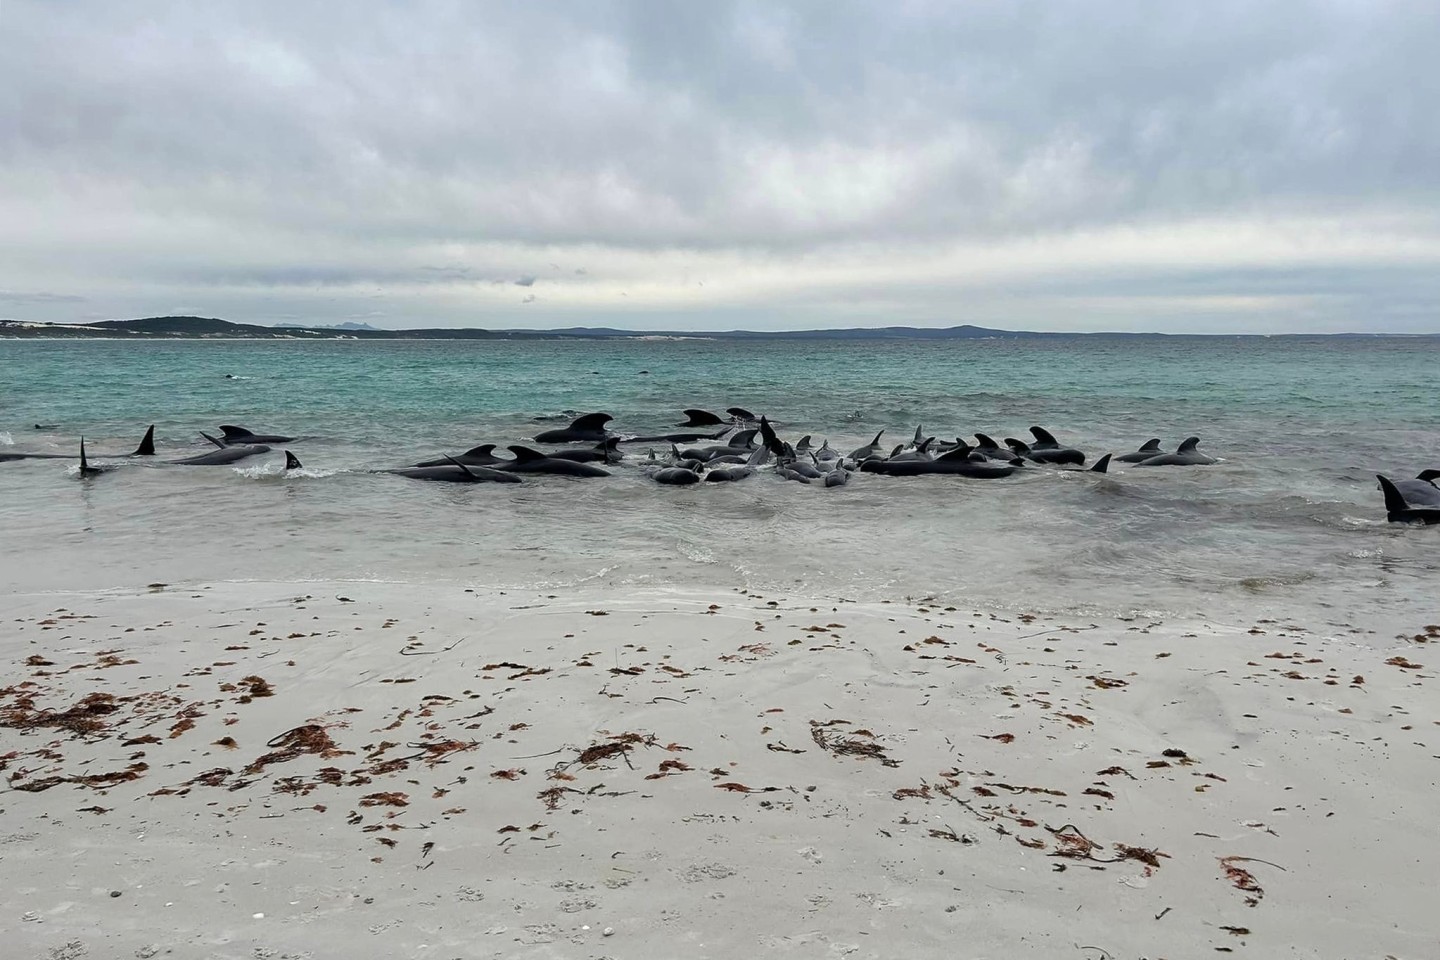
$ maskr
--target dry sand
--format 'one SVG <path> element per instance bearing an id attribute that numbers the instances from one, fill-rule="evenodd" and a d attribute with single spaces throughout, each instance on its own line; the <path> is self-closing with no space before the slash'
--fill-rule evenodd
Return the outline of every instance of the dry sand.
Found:
<path id="1" fill-rule="evenodd" d="M 518 595 L 428 585 L 232 584 L 126 593 L 8 596 L 0 636 L 0 772 L 0 932 L 6 957 L 521 957 L 1188 958 L 1227 952 L 1255 957 L 1440 957 L 1440 924 L 1430 887 L 1440 843 L 1435 816 L 1440 710 L 1434 671 L 1440 628 L 1415 624 L 1416 638 L 1379 637 L 1348 624 L 1090 622 L 998 617 L 914 602 L 868 604 L 737 594 Z"/>

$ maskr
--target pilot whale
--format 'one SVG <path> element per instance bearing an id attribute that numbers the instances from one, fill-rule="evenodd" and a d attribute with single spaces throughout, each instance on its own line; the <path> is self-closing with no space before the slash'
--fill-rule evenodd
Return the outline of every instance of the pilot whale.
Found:
<path id="1" fill-rule="evenodd" d="M 520 482 L 520 478 L 509 473 L 481 466 L 471 467 L 454 458 L 447 458 L 450 462 L 445 465 L 397 468 L 380 472 L 423 481 L 469 483 L 491 482 L 512 483 Z"/>
<path id="2" fill-rule="evenodd" d="M 272 449 L 268 445 L 258 444 L 243 444 L 227 445 L 218 439 L 202 432 L 200 435 L 218 447 L 204 453 L 168 462 L 174 465 L 224 465 L 234 463 L 247 458 L 268 452 Z"/>
<path id="3" fill-rule="evenodd" d="M 1394 523 L 1422 523 L 1427 525 L 1440 524 L 1440 506 L 1415 506 L 1408 503 L 1393 481 L 1377 473 L 1377 479 L 1383 492 L 1388 521 Z"/>
<path id="4" fill-rule="evenodd" d="M 562 475 L 576 477 L 606 477 L 612 475 L 607 471 L 590 464 L 552 457 L 527 447 L 512 445 L 507 448 L 515 455 L 515 459 L 498 465 L 498 469 L 514 473 L 530 473 Z"/>
<path id="5" fill-rule="evenodd" d="M 1181 443 L 1174 453 L 1158 455 L 1138 462 L 1136 466 L 1191 465 L 1209 465 L 1217 463 L 1216 459 L 1201 453 L 1196 449 L 1199 442 L 1199 437 L 1190 437 Z"/>
<path id="6" fill-rule="evenodd" d="M 1146 442 L 1134 452 L 1113 457 L 1116 462 L 1131 463 L 1138 463 L 1166 453 L 1160 447 L 1160 439 L 1152 438 Z"/>
<path id="7" fill-rule="evenodd" d="M 232 425 L 220 425 L 223 445 L 258 444 L 285 443 L 294 442 L 297 438 L 292 436 L 256 434 L 243 427 Z"/>
<path id="8" fill-rule="evenodd" d="M 10 452 L 0 452 L 0 462 L 6 462 L 33 459 L 71 459 L 72 455 L 56 453 L 40 453 Z M 149 456 L 155 455 L 154 438 L 154 425 L 150 425 L 137 448 L 129 454 L 119 454 L 113 455 L 114 460 L 124 457 Z"/>
<path id="9" fill-rule="evenodd" d="M 573 443 L 597 443 L 606 440 L 609 435 L 605 425 L 614 418 L 608 413 L 599 412 L 583 415 L 573 420 L 568 427 L 543 431 L 534 437 L 535 442 L 550 444 Z"/>

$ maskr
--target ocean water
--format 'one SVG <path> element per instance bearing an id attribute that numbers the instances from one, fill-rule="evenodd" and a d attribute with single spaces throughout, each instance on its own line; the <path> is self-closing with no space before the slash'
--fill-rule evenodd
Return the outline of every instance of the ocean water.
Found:
<path id="1" fill-rule="evenodd" d="M 446 581 L 503 588 L 542 585 L 558 594 L 575 585 L 744 588 L 765 593 L 864 599 L 931 597 L 957 606 L 1089 616 L 1204 617 L 1228 623 L 1272 619 L 1361 627 L 1387 636 L 1440 620 L 1440 530 L 1386 524 L 1374 473 L 1408 477 L 1440 463 L 1434 372 L 1440 365 L 1440 342 L 1422 339 L 1070 339 L 943 342 L 519 341 L 474 342 L 0 341 L 0 447 L 70 453 L 82 432 L 92 452 L 127 452 L 152 422 L 163 459 L 207 450 L 197 433 L 227 423 L 301 436 L 290 448 L 306 465 L 298 475 L 282 476 L 280 452 L 228 467 L 182 468 L 140 462 L 82 481 L 69 461 L 0 462 L 0 575 L 11 590 L 94 588 L 244 579 Z M 1207 468 L 1139 469 L 1117 464 L 1107 477 L 1038 467 L 1001 481 L 857 475 L 847 487 L 826 490 L 759 475 L 741 483 L 663 488 L 623 465 L 608 479 L 535 478 L 517 485 L 424 484 L 370 471 L 489 442 L 523 442 L 564 410 L 606 410 L 623 433 L 664 432 L 688 406 L 720 411 L 734 404 L 770 415 L 788 440 L 807 433 L 849 451 L 883 429 L 894 444 L 914 434 L 1024 436 L 1035 423 L 1090 454 L 1129 452 L 1154 435 L 1169 449 L 1191 433 L 1222 463 Z"/>

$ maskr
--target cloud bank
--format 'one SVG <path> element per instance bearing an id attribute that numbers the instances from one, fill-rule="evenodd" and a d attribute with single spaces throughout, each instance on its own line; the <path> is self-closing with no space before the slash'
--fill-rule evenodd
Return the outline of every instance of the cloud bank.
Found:
<path id="1" fill-rule="evenodd" d="M 246 321 L 363 319 L 385 326 L 543 327 L 588 324 L 691 329 L 971 323 L 1033 329 L 1134 329 L 1201 332 L 1315 330 L 1440 331 L 1435 278 L 1440 259 L 1439 6 L 1432 3 L 1293 2 L 1162 5 L 1137 0 L 1031 3 L 350 3 L 5 3 L 0 18 L 0 298 L 11 313 L 43 321 L 192 312 Z"/>

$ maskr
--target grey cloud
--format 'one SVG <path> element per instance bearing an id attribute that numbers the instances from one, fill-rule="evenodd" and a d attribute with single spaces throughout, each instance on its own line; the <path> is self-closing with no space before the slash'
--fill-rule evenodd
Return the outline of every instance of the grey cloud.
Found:
<path id="1" fill-rule="evenodd" d="M 0 290 L 0 302 L 31 304 L 66 304 L 83 302 L 87 299 L 81 296 L 40 292 L 31 293 L 12 291 Z"/>
<path id="2" fill-rule="evenodd" d="M 1035 4 L 655 3 L 614 1 L 571 5 L 367 4 L 342 18 L 323 8 L 281 3 L 7 4 L 0 48 L 0 241 L 26 247 L 0 284 L 24 283 L 25 271 L 46 266 L 45 283 L 101 299 L 136 281 L 190 303 L 209 288 L 443 287 L 536 280 L 522 269 L 579 250 L 665 257 L 680 252 L 802 264 L 840 247 L 871 245 L 903 262 L 917 251 L 952 242 L 999 243 L 1080 231 L 1204 220 L 1406 215 L 1410 229 L 1434 238 L 1440 171 L 1440 72 L 1430 48 L 1440 32 L 1440 6 L 1421 2 L 1157 5 L 1139 0 Z M 1355 291 L 1381 281 L 1359 270 L 1342 273 Z M 583 267 L 556 283 L 595 285 Z M 64 300 L 13 301 L 59 311 Z M 1040 280 L 1037 297 L 1073 278 Z M 1424 268 L 1391 278 L 1409 284 Z M 1155 271 L 1156 283 L 1185 280 Z"/>

